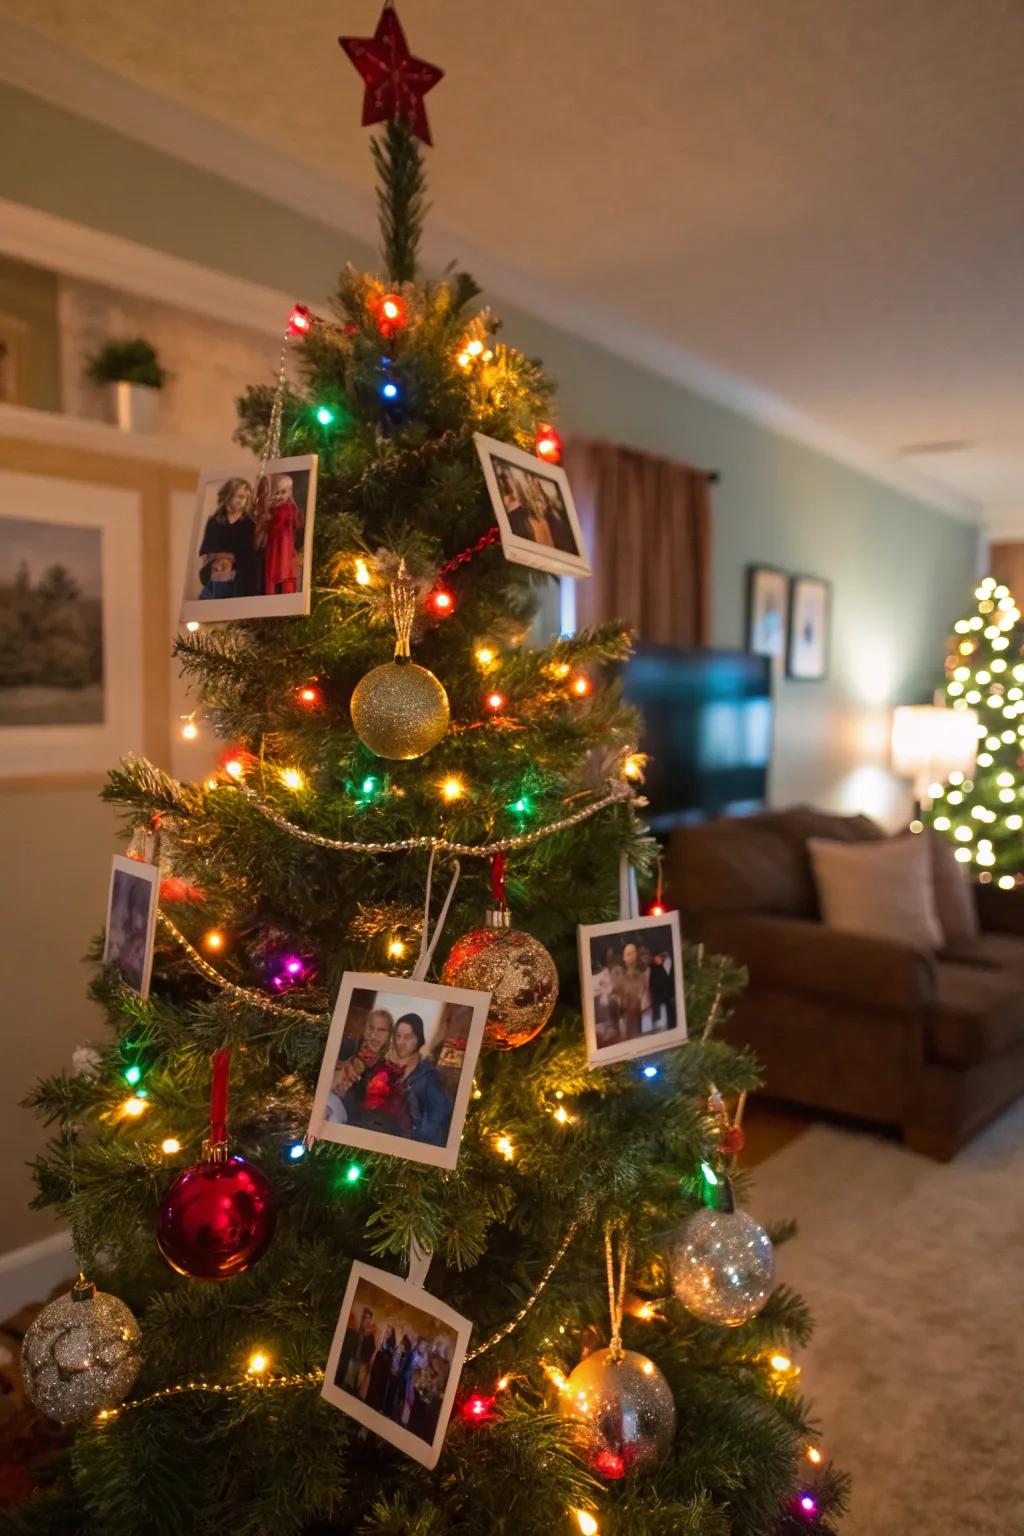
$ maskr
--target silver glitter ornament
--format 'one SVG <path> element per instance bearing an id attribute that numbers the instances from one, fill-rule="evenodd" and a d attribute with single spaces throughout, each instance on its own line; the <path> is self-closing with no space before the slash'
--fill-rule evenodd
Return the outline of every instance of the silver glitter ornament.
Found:
<path id="1" fill-rule="evenodd" d="M 22 1363 L 27 1396 L 42 1414 L 62 1424 L 76 1423 L 121 1403 L 133 1385 L 142 1363 L 140 1327 L 130 1310 L 116 1296 L 97 1291 L 92 1283 L 81 1278 L 71 1291 L 45 1306 L 28 1328 L 22 1346 Z"/>
<path id="2" fill-rule="evenodd" d="M 682 1224 L 669 1249 L 669 1265 L 674 1293 L 685 1308 L 701 1321 L 736 1327 L 755 1317 L 765 1305 L 774 1283 L 774 1249 L 766 1232 L 751 1216 L 737 1209 L 699 1209 Z"/>
<path id="3" fill-rule="evenodd" d="M 585 1421 L 592 1435 L 590 1462 L 595 1473 L 608 1480 L 618 1479 L 634 1471 L 650 1469 L 665 1457 L 674 1439 L 677 1419 L 673 1394 L 663 1374 L 651 1360 L 635 1351 L 604 1349 L 591 1353 L 573 1370 L 560 1394 L 559 1407 L 563 1416 Z"/>

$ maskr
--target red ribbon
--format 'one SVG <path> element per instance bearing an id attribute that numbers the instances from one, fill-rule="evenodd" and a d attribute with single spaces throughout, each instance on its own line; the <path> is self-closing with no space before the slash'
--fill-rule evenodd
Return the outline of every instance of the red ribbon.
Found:
<path id="1" fill-rule="evenodd" d="M 503 908 L 507 905 L 505 886 L 505 878 L 507 863 L 505 854 L 500 850 L 493 857 L 491 863 L 491 885 L 492 897 L 496 905 Z"/>
<path id="2" fill-rule="evenodd" d="M 212 1076 L 210 1110 L 210 1143 L 215 1146 L 227 1140 L 228 1089 L 231 1057 L 230 1049 L 225 1047 L 215 1052 L 212 1058 Z"/>

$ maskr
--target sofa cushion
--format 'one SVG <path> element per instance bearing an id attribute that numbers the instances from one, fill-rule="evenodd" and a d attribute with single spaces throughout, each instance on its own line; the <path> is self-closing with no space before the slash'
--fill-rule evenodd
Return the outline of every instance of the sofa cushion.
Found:
<path id="1" fill-rule="evenodd" d="M 1019 975 L 1024 974 L 1024 939 L 1011 934 L 995 933 L 979 933 L 972 937 L 948 943 L 939 954 L 938 959 L 962 965 L 996 969 Z"/>
<path id="2" fill-rule="evenodd" d="M 923 838 L 910 836 L 850 845 L 827 839 L 811 838 L 808 843 L 825 924 L 831 929 L 901 943 L 921 951 L 941 948 L 943 937 L 935 905 L 930 846 Z"/>
<path id="3" fill-rule="evenodd" d="M 665 863 L 666 883 L 672 899 L 684 914 L 746 911 L 798 917 L 813 917 L 817 905 L 804 849 L 765 827 L 761 817 L 745 818 L 723 818 L 699 825 L 674 830 L 669 841 Z"/>
<path id="4" fill-rule="evenodd" d="M 1018 976 L 1004 972 L 942 961 L 936 965 L 936 1003 L 926 1018 L 926 1047 L 931 1060 L 960 1069 L 969 1068 L 1024 1041 L 1024 989 Z"/>
<path id="5" fill-rule="evenodd" d="M 972 885 L 966 872 L 965 865 L 956 860 L 954 846 L 944 837 L 929 829 L 923 834 L 930 845 L 936 909 L 947 945 L 974 939 L 979 934 L 980 926 Z"/>

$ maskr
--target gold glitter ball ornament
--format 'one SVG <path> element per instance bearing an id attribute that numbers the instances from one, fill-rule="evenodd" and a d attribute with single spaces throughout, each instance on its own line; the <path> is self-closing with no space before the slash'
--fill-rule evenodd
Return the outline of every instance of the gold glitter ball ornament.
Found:
<path id="1" fill-rule="evenodd" d="M 361 679 L 354 690 L 351 701 L 352 723 L 362 742 L 377 755 L 391 760 L 409 760 L 423 756 L 446 735 L 450 718 L 449 701 L 444 687 L 430 671 L 407 659 L 397 657 L 392 661 L 378 666 Z"/>
<path id="2" fill-rule="evenodd" d="M 141 1335 L 138 1323 L 126 1305 L 113 1295 L 97 1291 L 90 1281 L 80 1280 L 72 1290 L 44 1307 L 27 1329 L 22 1346 L 22 1363 L 27 1396 L 40 1412 L 63 1425 L 78 1422 L 121 1403 L 131 1388 L 142 1364 Z"/>
<path id="3" fill-rule="evenodd" d="M 484 1048 L 510 1050 L 526 1044 L 541 1031 L 550 1018 L 558 996 L 559 981 L 555 962 L 541 943 L 529 934 L 513 928 L 507 907 L 488 913 L 489 925 L 465 935 L 455 943 L 442 971 L 443 984 L 491 993 L 491 1002 L 484 1037 Z"/>
<path id="4" fill-rule="evenodd" d="M 558 1406 L 563 1416 L 584 1421 L 591 1432 L 590 1460 L 592 1469 L 606 1480 L 615 1480 L 635 1471 L 649 1470 L 666 1457 L 675 1436 L 677 1417 L 672 1391 L 662 1372 L 651 1360 L 636 1351 L 605 1349 L 595 1350 L 575 1368 L 562 1389 Z"/>

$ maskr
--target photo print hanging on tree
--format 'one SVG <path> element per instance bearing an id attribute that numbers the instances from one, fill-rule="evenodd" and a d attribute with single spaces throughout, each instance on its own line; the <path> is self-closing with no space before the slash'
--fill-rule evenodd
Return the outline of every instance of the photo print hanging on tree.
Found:
<path id="1" fill-rule="evenodd" d="M 472 1322 L 409 1281 L 359 1262 L 353 1264 L 325 1370 L 322 1398 L 430 1469 L 439 1459 L 471 1333 Z"/>
<path id="2" fill-rule="evenodd" d="M 108 901 L 103 964 L 117 974 L 123 983 L 144 998 L 148 996 L 152 968 L 160 883 L 160 872 L 157 866 L 117 854 L 113 859 Z"/>
<path id="3" fill-rule="evenodd" d="M 464 1121 L 491 1000 L 489 993 L 388 976 L 350 972 L 344 974 L 333 1015 L 309 1124 L 310 1136 L 452 1170 L 457 1165 Z"/>
<path id="4" fill-rule="evenodd" d="M 589 1066 L 598 1067 L 680 1046 L 687 1038 L 683 982 L 682 945 L 678 912 L 649 917 L 634 917 L 577 928 L 583 1014 Z"/>
<path id="5" fill-rule="evenodd" d="M 203 471 L 200 479 L 187 563 L 181 622 L 208 622 L 308 614 L 310 606 L 312 540 L 317 488 L 317 455 L 270 459 L 261 468 Z"/>
<path id="6" fill-rule="evenodd" d="M 585 577 L 592 575 L 569 482 L 564 469 L 498 440 L 476 433 L 473 437 L 500 532 L 503 551 L 508 560 L 543 570 L 558 576 Z"/>

